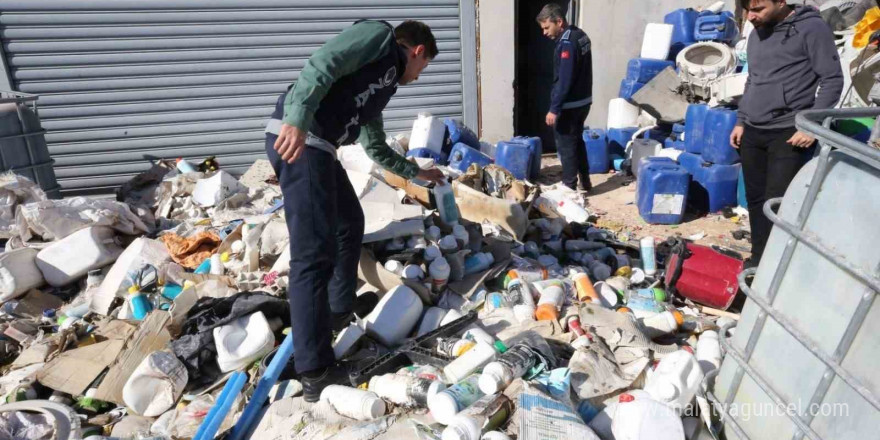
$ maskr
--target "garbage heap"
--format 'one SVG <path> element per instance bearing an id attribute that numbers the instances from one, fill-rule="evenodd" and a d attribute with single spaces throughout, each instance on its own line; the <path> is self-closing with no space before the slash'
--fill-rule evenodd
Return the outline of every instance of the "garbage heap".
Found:
<path id="1" fill-rule="evenodd" d="M 693 438 L 713 422 L 704 394 L 721 360 L 719 328 L 738 316 L 724 311 L 734 299 L 741 261 L 692 243 L 616 234 L 593 226 L 582 195 L 561 186 L 541 187 L 527 180 L 540 170 L 540 144 L 529 138 L 490 146 L 458 122 L 421 114 L 410 137 L 391 138 L 391 146 L 425 167 L 439 165 L 450 177 L 449 184 L 432 187 L 382 171 L 356 144 L 338 152 L 366 216 L 358 295 L 373 292 L 381 298 L 373 310 L 364 310 L 335 338 L 334 354 L 350 371 L 350 382 L 328 387 L 317 405 L 304 404 L 293 366 L 287 286 L 291 250 L 279 187 L 269 164 L 260 160 L 239 180 L 208 160 L 197 169 L 184 160 L 160 162 L 119 189 L 116 199 L 80 197 L 49 201 L 35 184 L 11 173 L 0 177 L 0 229 L 7 244 L 0 256 L 0 325 L 3 371 L 0 381 L 0 430 L 8 438 L 211 438 L 224 431 L 231 438 L 271 438 L 277 434 L 300 438 L 369 438 L 401 428 L 407 437 L 455 439 L 506 438 Z"/>

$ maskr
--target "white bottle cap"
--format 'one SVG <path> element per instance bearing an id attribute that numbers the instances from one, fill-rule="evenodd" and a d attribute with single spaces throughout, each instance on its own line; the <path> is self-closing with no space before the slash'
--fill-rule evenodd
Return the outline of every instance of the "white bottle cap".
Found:
<path id="1" fill-rule="evenodd" d="M 454 418 L 452 422 L 444 429 L 441 436 L 441 440 L 479 440 L 481 432 L 481 428 L 473 418 L 460 416 Z"/>
<path id="2" fill-rule="evenodd" d="M 432 262 L 437 258 L 442 256 L 442 252 L 441 252 L 440 248 L 433 244 L 425 247 L 424 257 L 426 261 Z"/>
<path id="3" fill-rule="evenodd" d="M 366 397 L 363 400 L 362 414 L 369 420 L 374 420 L 384 415 L 386 411 L 386 406 L 384 400 L 383 400 L 374 394 L 372 396 Z"/>
<path id="4" fill-rule="evenodd" d="M 447 235 L 442 238 L 439 243 L 440 249 L 445 252 L 453 252 L 458 249 L 458 243 L 455 237 L 451 235 Z"/>
<path id="5" fill-rule="evenodd" d="M 444 392 L 440 392 L 428 398 L 428 408 L 432 416 L 437 422 L 445 425 L 449 423 L 459 411 L 458 404 L 454 397 Z"/>
<path id="6" fill-rule="evenodd" d="M 494 394 L 500 390 L 500 388 L 504 386 L 503 373 L 500 369 L 504 369 L 500 363 L 494 362 L 485 366 L 478 382 L 480 389 L 484 394 L 489 395 Z"/>
<path id="7" fill-rule="evenodd" d="M 458 224 L 453 226 L 452 235 L 454 235 L 456 238 L 468 240 L 466 239 L 469 237 L 468 233 L 466 229 L 463 225 Z"/>
<path id="8" fill-rule="evenodd" d="M 404 265 L 400 261 L 394 260 L 389 260 L 384 264 L 384 268 L 390 272 L 400 275 L 404 269 Z"/>
<path id="9" fill-rule="evenodd" d="M 420 266 L 413 264 L 409 264 L 404 267 L 402 276 L 406 279 L 415 280 L 422 279 L 424 276 L 424 272 Z"/>
<path id="10" fill-rule="evenodd" d="M 434 241 L 435 241 L 439 240 L 442 233 L 439 227 L 435 226 L 430 226 L 426 231 L 426 236 L 429 240 Z"/>

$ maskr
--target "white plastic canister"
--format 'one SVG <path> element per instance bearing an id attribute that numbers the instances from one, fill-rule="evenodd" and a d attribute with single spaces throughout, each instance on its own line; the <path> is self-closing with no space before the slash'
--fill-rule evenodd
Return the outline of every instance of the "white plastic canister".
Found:
<path id="1" fill-rule="evenodd" d="M 650 394 L 654 399 L 667 405 L 679 414 L 691 402 L 699 389 L 704 375 L 695 356 L 686 350 L 680 350 L 669 354 L 662 358 L 653 373 L 648 377 L 644 390 Z"/>
<path id="2" fill-rule="evenodd" d="M 274 346 L 275 337 L 265 317 L 262 312 L 256 312 L 237 319 L 229 324 L 214 328 L 213 334 L 217 350 L 217 361 L 222 372 L 229 372 L 243 367 L 271 351 Z"/>
<path id="3" fill-rule="evenodd" d="M 423 309 L 422 301 L 416 293 L 408 287 L 401 285 L 393 288 L 384 295 L 371 313 L 364 320 L 367 333 L 385 346 L 392 347 L 399 345 L 407 336 L 418 321 Z"/>
<path id="4" fill-rule="evenodd" d="M 39 252 L 36 258 L 36 263 L 48 284 L 57 287 L 66 285 L 86 275 L 88 271 L 113 263 L 124 250 L 116 243 L 114 230 L 105 226 L 96 226 L 79 230 L 59 241 L 53 243 Z"/>
<path id="5" fill-rule="evenodd" d="M 43 275 L 36 264 L 37 250 L 32 248 L 22 248 L 0 253 L 0 302 L 4 302 L 19 297 L 31 289 L 38 287 L 44 283 Z"/>
<path id="6" fill-rule="evenodd" d="M 640 57 L 645 58 L 661 60 L 666 60 L 668 56 L 672 40 L 674 26 L 670 24 L 656 23 L 648 23 L 645 29 Z"/>
<path id="7" fill-rule="evenodd" d="M 672 409 L 661 403 L 641 395 L 637 396 L 625 393 L 620 395 L 619 402 L 614 409 L 611 428 L 615 440 L 685 440 L 681 418 Z"/>
<path id="8" fill-rule="evenodd" d="M 128 407 L 137 414 L 147 417 L 157 417 L 172 407 L 180 397 L 188 380 L 188 375 L 185 367 L 174 354 L 163 351 L 158 351 L 147 356 L 135 370 L 123 387 L 122 394 L 123 400 Z"/>

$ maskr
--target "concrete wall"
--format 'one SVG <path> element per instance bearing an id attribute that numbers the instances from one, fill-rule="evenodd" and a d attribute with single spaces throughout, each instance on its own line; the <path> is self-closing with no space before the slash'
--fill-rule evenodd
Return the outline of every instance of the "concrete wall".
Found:
<path id="1" fill-rule="evenodd" d="M 608 101 L 618 96 L 620 82 L 625 75 L 627 62 L 632 58 L 639 57 L 645 25 L 649 23 L 662 23 L 666 14 L 679 8 L 708 6 L 715 0 L 580 0 L 578 26 L 585 30 L 591 39 L 593 62 L 593 105 L 586 124 L 593 127 L 605 127 L 607 118 L 607 109 Z M 736 0 L 725 0 L 727 10 L 734 11 Z"/>
<path id="2" fill-rule="evenodd" d="M 478 0 L 478 43 L 480 102 L 481 138 L 492 143 L 510 138 L 514 132 L 513 111 L 514 107 L 515 52 L 514 48 L 515 22 L 515 2 L 511 0 Z"/>

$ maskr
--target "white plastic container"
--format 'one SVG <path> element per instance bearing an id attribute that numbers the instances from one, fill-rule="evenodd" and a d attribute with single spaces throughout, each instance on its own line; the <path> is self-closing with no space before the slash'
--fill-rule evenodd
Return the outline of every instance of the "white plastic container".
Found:
<path id="1" fill-rule="evenodd" d="M 41 286 L 45 281 L 42 273 L 36 264 L 37 250 L 32 248 L 22 248 L 0 253 L 0 303 L 14 299 L 24 294 L 31 289 Z"/>
<path id="2" fill-rule="evenodd" d="M 681 419 L 672 409 L 660 402 L 640 396 L 634 396 L 626 393 L 621 395 L 618 405 L 614 408 L 611 429 L 615 440 L 685 440 Z"/>
<path id="3" fill-rule="evenodd" d="M 440 326 L 443 326 L 452 322 L 462 317 L 463 316 L 459 311 L 454 309 L 450 309 L 443 318 L 440 323 Z"/>
<path id="4" fill-rule="evenodd" d="M 480 390 L 478 385 L 479 375 L 471 375 L 448 388 L 428 398 L 428 407 L 433 418 L 439 423 L 447 426 L 457 413 L 471 405 L 485 395 Z"/>
<path id="5" fill-rule="evenodd" d="M 122 392 L 123 401 L 136 414 L 147 417 L 156 417 L 173 407 L 183 392 L 188 380 L 187 370 L 174 354 L 163 351 L 157 351 L 149 355 L 142 361 L 129 378 L 123 387 Z"/>
<path id="6" fill-rule="evenodd" d="M 213 335 L 217 350 L 217 361 L 221 371 L 225 373 L 239 369 L 248 365 L 257 359 L 272 351 L 275 341 L 274 335 L 265 317 L 262 312 L 256 312 L 237 319 L 229 324 L 214 328 Z"/>
<path id="7" fill-rule="evenodd" d="M 443 370 L 444 374 L 448 381 L 453 382 L 457 382 L 479 370 L 496 358 L 497 352 L 493 345 L 478 342 L 475 347 L 469 350 L 459 357 L 445 366 Z"/>
<path id="8" fill-rule="evenodd" d="M 401 274 L 402 278 L 409 280 L 420 280 L 424 278 L 425 274 L 421 266 L 413 264 L 405 265 Z"/>
<path id="9" fill-rule="evenodd" d="M 511 440 L 511 438 L 504 433 L 499 431 L 491 431 L 484 434 L 479 440 Z"/>
<path id="10" fill-rule="evenodd" d="M 378 396 L 391 402 L 397 405 L 426 407 L 428 399 L 434 395 L 446 389 L 446 385 L 441 382 L 418 377 L 409 376 L 394 374 L 387 374 L 379 376 L 375 376 L 370 379 L 368 387 L 369 391 L 376 393 Z"/>
<path id="11" fill-rule="evenodd" d="M 480 440 L 483 433 L 497 428 L 504 424 L 512 412 L 512 403 L 508 397 L 502 394 L 486 395 L 456 415 L 442 433 L 442 440 Z"/>
<path id="12" fill-rule="evenodd" d="M 699 389 L 704 376 L 696 357 L 688 351 L 680 350 L 669 354 L 662 358 L 653 373 L 647 378 L 644 390 L 650 394 L 654 399 L 669 406 L 672 410 L 679 414 L 693 399 Z"/>
<path id="13" fill-rule="evenodd" d="M 102 267 L 112 263 L 122 254 L 123 250 L 116 242 L 114 230 L 104 225 L 82 229 L 50 245 L 39 252 L 36 258 L 36 263 L 47 283 L 56 287 L 67 285 L 86 275 L 90 270 Z"/>
<path id="14" fill-rule="evenodd" d="M 653 276 L 656 272 L 655 249 L 655 244 L 653 236 L 645 236 L 640 241 L 640 248 L 644 271 L 647 276 Z"/>
<path id="15" fill-rule="evenodd" d="M 554 212 L 570 223 L 583 223 L 587 222 L 589 218 L 589 214 L 584 207 L 579 205 L 564 195 L 562 191 L 548 191 L 543 193 L 536 199 L 536 203 L 541 210 Z"/>
<path id="16" fill-rule="evenodd" d="M 411 135 L 409 139 L 409 149 L 426 148 L 430 149 L 438 153 L 442 153 L 443 140 L 445 135 L 446 127 L 442 120 L 427 113 L 419 113 L 417 118 L 414 122 Z"/>
<path id="17" fill-rule="evenodd" d="M 447 183 L 442 185 L 436 184 L 432 189 L 435 199 L 436 207 L 441 220 L 448 225 L 457 225 L 460 217 L 459 212 L 451 184 Z"/>
<path id="18" fill-rule="evenodd" d="M 404 268 L 404 264 L 399 261 L 395 260 L 387 260 L 384 265 L 384 269 L 396 275 L 401 276 Z"/>
<path id="19" fill-rule="evenodd" d="M 696 348 L 696 357 L 703 372 L 706 374 L 720 367 L 722 359 L 721 349 L 719 340 L 719 336 L 717 332 L 713 330 L 706 330 L 699 336 Z"/>
<path id="20" fill-rule="evenodd" d="M 337 385 L 329 385 L 321 392 L 320 399 L 326 401 L 341 415 L 358 420 L 365 421 L 377 419 L 385 414 L 386 410 L 385 402 L 373 392 L 345 386 Z"/>
<path id="21" fill-rule="evenodd" d="M 211 255 L 210 260 L 210 275 L 224 275 L 224 268 L 220 253 L 219 255 L 216 253 Z"/>
<path id="22" fill-rule="evenodd" d="M 468 246 L 469 242 L 469 234 L 466 228 L 463 225 L 457 224 L 453 226 L 452 235 L 455 237 L 460 249 L 464 249 Z"/>
<path id="23" fill-rule="evenodd" d="M 436 243 L 440 240 L 442 233 L 439 227 L 433 225 L 426 228 L 426 237 L 431 243 Z"/>
<path id="24" fill-rule="evenodd" d="M 622 128 L 637 127 L 640 109 L 623 98 L 614 98 L 609 101 L 607 124 L 607 129 L 618 128 Z"/>
<path id="25" fill-rule="evenodd" d="M 393 288 L 384 295 L 374 309 L 365 319 L 365 329 L 368 334 L 387 347 L 394 347 L 400 344 L 407 336 L 420 318 L 423 308 L 422 302 L 418 295 L 408 287 L 401 285 Z"/>
<path id="26" fill-rule="evenodd" d="M 666 60 L 668 56 L 673 34 L 674 26 L 670 24 L 656 23 L 648 23 L 645 29 L 640 57 L 649 59 Z"/>
<path id="27" fill-rule="evenodd" d="M 416 335 L 418 337 L 430 332 L 438 328 L 443 319 L 450 310 L 437 307 L 430 307 L 424 314 L 419 325 Z"/>
<path id="28" fill-rule="evenodd" d="M 663 335 L 675 332 L 683 323 L 683 317 L 680 311 L 667 311 L 658 314 L 640 319 L 648 337 L 652 339 Z M 716 341 L 717 344 L 717 336 Z"/>
<path id="29" fill-rule="evenodd" d="M 443 255 L 440 249 L 437 245 L 432 244 L 425 247 L 424 257 L 426 262 L 431 263 L 436 259 Z"/>
<path id="30" fill-rule="evenodd" d="M 233 195 L 240 192 L 246 192 L 247 188 L 243 185 L 234 177 L 228 173 L 222 170 L 210 177 L 198 180 L 192 192 L 192 199 L 194 203 L 202 207 L 211 207 Z"/>
<path id="31" fill-rule="evenodd" d="M 454 236 L 450 235 L 445 235 L 439 242 L 439 247 L 443 255 L 453 253 L 459 250 L 457 241 Z"/>
<path id="32" fill-rule="evenodd" d="M 442 257 L 436 257 L 431 263 L 428 270 L 432 280 L 432 291 L 435 293 L 441 293 L 447 285 L 451 269 L 446 259 Z"/>
<path id="33" fill-rule="evenodd" d="M 533 351 L 524 343 L 518 343 L 504 353 L 496 360 L 486 365 L 483 369 L 479 382 L 480 390 L 485 394 L 490 395 L 504 390 L 512 381 L 526 373 L 535 363 L 537 359 Z"/>
<path id="34" fill-rule="evenodd" d="M 333 347 L 335 358 L 339 360 L 350 354 L 353 349 L 358 342 L 364 335 L 364 331 L 355 323 L 351 323 L 348 327 L 344 329 L 339 334 L 334 342 Z"/>
<path id="35" fill-rule="evenodd" d="M 482 328 L 474 326 L 465 331 L 462 337 L 465 339 L 471 340 L 476 342 L 480 342 L 485 344 L 492 345 L 496 342 L 496 339 Z"/>

